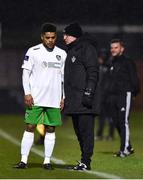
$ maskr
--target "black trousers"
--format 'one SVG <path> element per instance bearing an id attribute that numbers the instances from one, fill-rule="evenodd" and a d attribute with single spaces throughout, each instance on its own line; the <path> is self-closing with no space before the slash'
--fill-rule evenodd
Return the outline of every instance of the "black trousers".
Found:
<path id="1" fill-rule="evenodd" d="M 94 120 L 95 116 L 91 114 L 78 114 L 76 115 L 72 115 L 72 119 L 73 125 L 75 132 L 76 135 L 80 146 L 81 152 L 81 162 L 85 163 L 88 166 L 90 166 L 91 158 L 92 154 L 93 156 L 94 142 Z"/>
<path id="2" fill-rule="evenodd" d="M 121 141 L 120 147 L 120 151 L 126 152 L 126 151 L 131 149 L 130 137 L 129 122 L 129 118 L 131 106 L 131 92 L 126 92 L 116 95 L 110 95 L 110 110 L 113 121 L 118 132 L 120 137 L 120 143 Z"/>
<path id="3" fill-rule="evenodd" d="M 106 97 L 103 98 L 105 98 L 101 105 L 101 111 L 99 115 L 98 120 L 99 124 L 98 122 L 98 127 L 96 135 L 100 137 L 104 136 L 103 135 L 106 122 L 107 122 L 109 126 L 108 135 L 108 136 L 113 138 L 114 136 L 114 124 L 112 119 L 109 113 L 109 106 L 106 100 Z"/>

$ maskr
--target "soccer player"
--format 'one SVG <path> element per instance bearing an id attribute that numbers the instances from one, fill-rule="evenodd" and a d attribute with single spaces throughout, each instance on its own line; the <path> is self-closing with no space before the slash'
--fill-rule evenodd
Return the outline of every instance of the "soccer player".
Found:
<path id="1" fill-rule="evenodd" d="M 28 156 L 34 140 L 34 132 L 37 124 L 44 124 L 46 131 L 44 143 L 45 152 L 45 156 L 43 164 L 43 168 L 50 170 L 54 168 L 51 166 L 50 159 L 54 148 L 55 140 L 55 127 L 62 124 L 61 118 L 60 107 L 62 109 L 64 105 L 64 102 L 62 98 L 62 86 L 63 76 L 64 64 L 66 57 L 66 52 L 55 45 L 57 37 L 56 26 L 52 24 L 46 23 L 42 25 L 41 33 L 41 37 L 42 43 L 28 49 L 27 53 L 26 53 L 22 67 L 23 71 L 23 86 L 25 95 L 24 99 L 26 107 L 25 119 L 26 127 L 22 140 L 21 145 L 21 161 L 14 167 L 23 169 L 27 167 Z"/>

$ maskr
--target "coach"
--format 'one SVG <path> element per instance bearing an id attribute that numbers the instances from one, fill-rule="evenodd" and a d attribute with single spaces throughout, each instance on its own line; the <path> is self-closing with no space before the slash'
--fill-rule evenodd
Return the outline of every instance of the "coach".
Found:
<path id="1" fill-rule="evenodd" d="M 82 30 L 78 23 L 73 23 L 69 25 L 64 29 L 64 40 L 66 44 L 68 49 L 67 53 L 67 57 L 65 67 L 64 85 L 65 91 L 65 105 L 64 112 L 72 117 L 73 126 L 80 145 L 81 153 L 81 161 L 72 169 L 77 170 L 85 170 L 85 169 L 89 170 L 91 169 L 90 165 L 91 157 L 93 153 L 94 141 L 94 120 L 95 116 L 98 112 L 96 97 L 96 90 L 98 79 L 98 65 L 97 58 L 96 49 L 94 45 L 88 35 L 87 37 L 83 35 Z"/>

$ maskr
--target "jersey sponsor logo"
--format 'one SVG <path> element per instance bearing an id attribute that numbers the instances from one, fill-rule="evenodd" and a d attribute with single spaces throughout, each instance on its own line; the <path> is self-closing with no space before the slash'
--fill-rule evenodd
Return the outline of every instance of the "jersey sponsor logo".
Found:
<path id="1" fill-rule="evenodd" d="M 28 61 L 29 57 L 30 56 L 25 55 L 24 60 L 27 61 Z"/>
<path id="2" fill-rule="evenodd" d="M 61 68 L 61 63 L 55 62 L 48 62 L 48 68 Z"/>
<path id="3" fill-rule="evenodd" d="M 60 61 L 61 60 L 61 56 L 60 55 L 56 55 L 57 60 Z"/>
<path id="4" fill-rule="evenodd" d="M 48 63 L 45 61 L 43 61 L 41 65 L 43 68 L 48 68 L 46 67 L 51 68 L 61 68 L 61 63 L 55 62 L 48 62 Z"/>
<path id="5" fill-rule="evenodd" d="M 71 59 L 72 62 L 74 63 L 76 61 L 76 57 L 74 55 Z"/>
<path id="6" fill-rule="evenodd" d="M 48 66 L 48 63 L 45 61 L 42 62 L 42 67 L 45 68 Z"/>

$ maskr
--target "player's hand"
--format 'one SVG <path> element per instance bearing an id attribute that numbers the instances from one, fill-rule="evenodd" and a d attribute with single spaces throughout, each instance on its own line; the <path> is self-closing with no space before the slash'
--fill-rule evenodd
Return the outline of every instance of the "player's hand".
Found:
<path id="1" fill-rule="evenodd" d="M 60 105 L 60 109 L 63 110 L 64 106 L 64 99 L 61 99 Z"/>
<path id="2" fill-rule="evenodd" d="M 31 107 L 32 107 L 32 106 L 34 103 L 32 96 L 29 94 L 30 95 L 25 95 L 24 98 L 24 102 L 26 106 Z"/>

